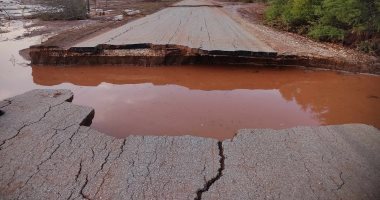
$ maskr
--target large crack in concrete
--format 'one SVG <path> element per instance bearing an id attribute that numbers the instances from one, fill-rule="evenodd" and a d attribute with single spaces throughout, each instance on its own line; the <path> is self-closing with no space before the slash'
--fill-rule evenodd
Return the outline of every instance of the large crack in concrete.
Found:
<path id="1" fill-rule="evenodd" d="M 13 136 L 2 141 L 0 145 L 0 150 L 2 150 L 4 145 L 9 141 L 10 141 L 15 138 L 19 136 L 22 131 L 22 130 L 39 122 L 45 118 L 47 114 L 51 111 L 51 109 L 64 103 L 63 101 L 62 103 L 55 105 L 47 105 L 48 107 L 47 111 L 44 112 L 41 117 L 34 121 L 27 123 L 26 123 L 18 129 L 16 130 L 17 132 Z"/>
<path id="2" fill-rule="evenodd" d="M 225 156 L 223 152 L 223 142 L 221 141 L 218 142 L 219 155 L 220 159 L 219 161 L 220 167 L 219 167 L 217 175 L 211 179 L 207 181 L 206 182 L 203 188 L 202 188 L 197 191 L 197 195 L 195 199 L 196 200 L 201 200 L 202 198 L 203 193 L 207 192 L 213 184 L 223 176 L 223 171 L 225 167 L 224 160 L 225 162 Z"/>

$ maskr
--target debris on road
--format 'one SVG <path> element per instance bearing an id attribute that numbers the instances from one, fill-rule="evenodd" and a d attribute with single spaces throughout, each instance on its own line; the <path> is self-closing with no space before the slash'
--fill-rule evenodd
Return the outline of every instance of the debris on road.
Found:
<path id="1" fill-rule="evenodd" d="M 127 9 L 123 11 L 124 16 L 125 15 L 130 16 L 136 15 L 141 13 L 141 11 L 139 10 L 129 9 Z"/>
<path id="2" fill-rule="evenodd" d="M 113 17 L 114 22 L 115 21 L 119 21 L 123 20 L 123 15 L 117 15 Z"/>

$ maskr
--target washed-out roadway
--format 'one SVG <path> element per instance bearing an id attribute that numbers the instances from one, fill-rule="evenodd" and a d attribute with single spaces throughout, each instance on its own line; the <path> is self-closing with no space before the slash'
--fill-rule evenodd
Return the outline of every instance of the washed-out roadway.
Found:
<path id="1" fill-rule="evenodd" d="M 92 108 L 72 104 L 73 93 L 68 90 L 34 90 L 15 97 L 0 101 L 0 184 L 0 199 L 380 199 L 380 131 L 372 126 L 359 124 L 313 127 L 298 127 L 284 130 L 256 129 L 239 130 L 236 136 L 228 140 L 218 141 L 214 139 L 189 136 L 129 136 L 123 139 L 119 139 L 106 135 L 88 127 L 94 114 Z"/>

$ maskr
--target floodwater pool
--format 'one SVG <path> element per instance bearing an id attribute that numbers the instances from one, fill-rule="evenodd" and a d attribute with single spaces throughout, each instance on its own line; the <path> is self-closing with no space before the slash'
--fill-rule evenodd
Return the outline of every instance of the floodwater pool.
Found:
<path id="1" fill-rule="evenodd" d="M 294 68 L 265 68 L 245 66 L 187 66 L 153 67 L 129 66 L 75 66 L 70 67 L 54 66 L 29 66 L 29 62 L 20 56 L 19 51 L 39 42 L 39 37 L 16 40 L 4 40 L 0 42 L 0 100 L 37 88 L 52 88 L 69 89 L 74 92 L 74 103 L 95 108 L 95 117 L 91 126 L 104 133 L 118 137 L 125 137 L 129 135 L 191 135 L 223 139 L 232 137 L 239 128 L 266 128 L 279 129 L 306 125 L 310 126 L 350 123 L 364 123 L 380 127 L 380 76 Z"/>

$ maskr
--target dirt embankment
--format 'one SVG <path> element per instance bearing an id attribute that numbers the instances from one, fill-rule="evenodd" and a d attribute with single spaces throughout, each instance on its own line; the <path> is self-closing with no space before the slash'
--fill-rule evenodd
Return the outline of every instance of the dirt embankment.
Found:
<path id="1" fill-rule="evenodd" d="M 325 63 L 329 62 L 338 65 L 333 69 L 355 72 L 363 72 L 379 74 L 380 72 L 380 60 L 378 57 L 363 53 L 353 49 L 348 48 L 338 44 L 326 43 L 318 42 L 297 34 L 279 30 L 265 25 L 264 22 L 264 13 L 266 5 L 262 3 L 249 3 L 251 4 L 236 3 L 222 2 L 224 11 L 227 13 L 258 38 L 263 41 L 279 53 L 279 55 L 295 55 L 308 60 L 314 60 L 317 62 L 323 61 Z M 321 66 L 323 68 L 327 67 Z"/>

